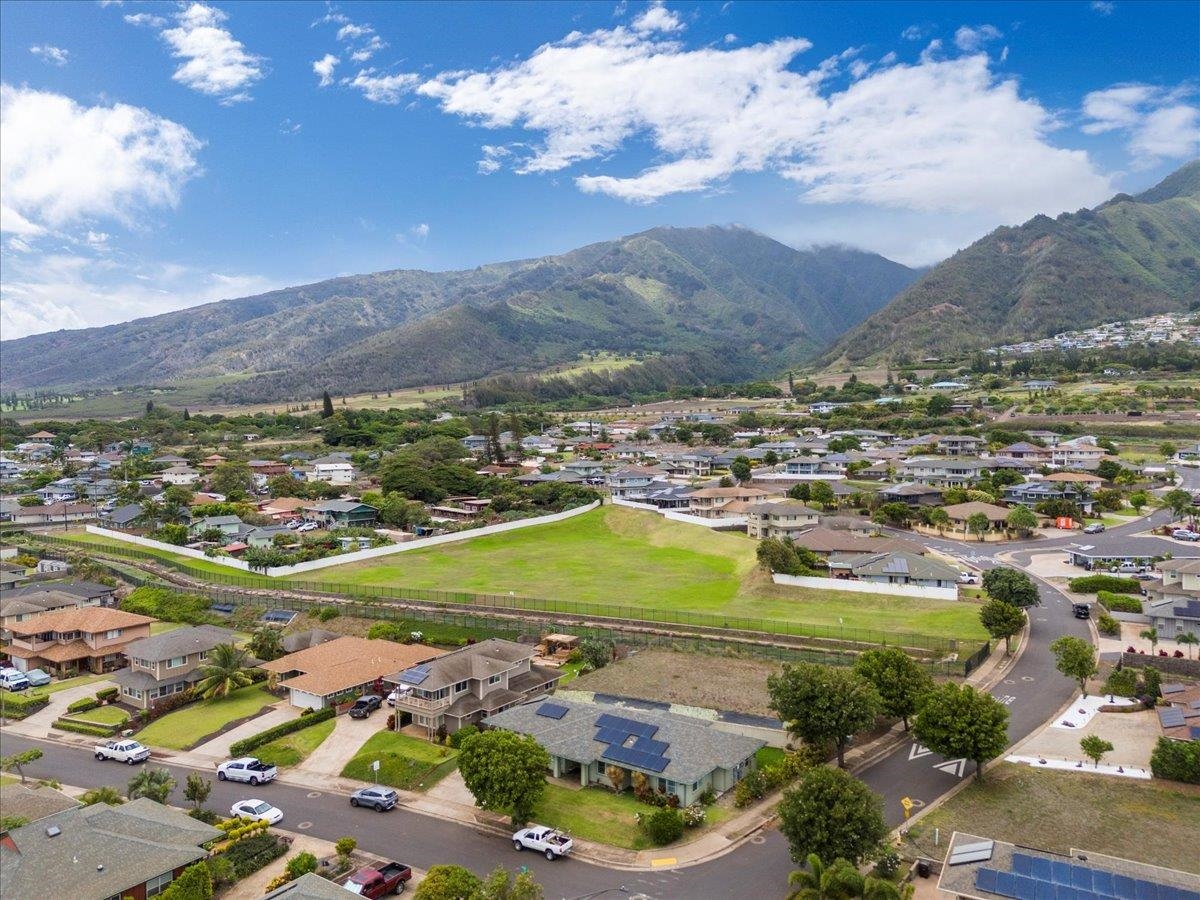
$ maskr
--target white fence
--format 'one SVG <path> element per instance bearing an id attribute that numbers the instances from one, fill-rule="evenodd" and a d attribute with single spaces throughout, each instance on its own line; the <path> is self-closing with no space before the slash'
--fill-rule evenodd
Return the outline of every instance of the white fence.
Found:
<path id="1" fill-rule="evenodd" d="M 773 574 L 772 578 L 774 583 L 782 585 L 870 594 L 898 596 L 942 600 L 958 600 L 958 587 L 945 588 L 898 584 L 886 584 L 864 581 L 847 580 L 808 576 L 793 576 L 781 574 Z"/>
<path id="2" fill-rule="evenodd" d="M 742 516 L 714 519 L 709 519 L 696 516 L 677 510 L 663 510 L 652 505 L 623 499 L 612 498 L 613 505 L 653 512 L 673 521 L 705 527 L 714 530 L 727 530 L 744 529 L 747 524 L 746 516 Z"/>
<path id="3" fill-rule="evenodd" d="M 265 574 L 271 577 L 287 576 L 449 543 L 460 542 L 487 535 L 558 522 L 584 514 L 597 508 L 601 503 L 597 502 L 558 513 L 425 538 L 399 544 L 395 544 L 331 556 L 287 566 L 268 568 Z M 203 552 L 121 532 L 88 525 L 86 530 L 92 534 L 209 562 L 244 571 L 252 571 L 246 562 L 228 557 L 208 557 Z"/>

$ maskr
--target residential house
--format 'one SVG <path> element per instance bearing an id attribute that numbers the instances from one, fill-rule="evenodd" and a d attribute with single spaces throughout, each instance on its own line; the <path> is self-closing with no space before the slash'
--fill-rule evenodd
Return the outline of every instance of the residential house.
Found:
<path id="1" fill-rule="evenodd" d="M 200 468 L 210 471 L 229 460 L 227 458 L 219 454 L 214 453 L 207 457 L 198 464 Z"/>
<path id="2" fill-rule="evenodd" d="M 328 528 L 345 527 L 372 527 L 378 515 L 378 508 L 357 501 L 339 500 L 330 500 L 304 506 L 304 517 Z"/>
<path id="3" fill-rule="evenodd" d="M 912 585 L 924 587 L 952 588 L 958 585 L 959 570 L 929 557 L 903 551 L 894 551 L 847 556 L 832 554 L 828 561 L 830 573 L 836 577 L 888 585 Z"/>
<path id="4" fill-rule="evenodd" d="M 987 441 L 980 437 L 972 435 L 939 435 L 935 444 L 937 452 L 951 456 L 959 456 L 975 454 L 986 447 Z"/>
<path id="5" fill-rule="evenodd" d="M 1033 509 L 1040 503 L 1049 500 L 1066 500 L 1076 504 L 1086 514 L 1092 512 L 1095 502 L 1084 493 L 1078 490 L 1070 483 L 1059 483 L 1040 481 L 1031 481 L 1004 487 L 1003 491 L 1005 502 Z"/>
<path id="6" fill-rule="evenodd" d="M 1010 509 L 983 502 L 971 501 L 942 507 L 950 519 L 951 528 L 967 537 L 973 536 L 968 527 L 968 521 L 973 515 L 981 514 L 987 517 L 988 523 L 988 530 L 1000 532 L 1005 531 L 1007 517 Z"/>
<path id="7" fill-rule="evenodd" d="M 1084 470 L 1094 470 L 1105 456 L 1107 451 L 1097 445 L 1096 438 L 1091 436 L 1084 436 L 1070 440 L 1061 442 L 1051 448 L 1051 464 L 1060 468 Z"/>
<path id="8" fill-rule="evenodd" d="M 56 525 L 98 518 L 97 508 L 89 503 L 56 502 L 50 505 L 21 508 L 12 515 L 11 521 L 18 525 Z"/>
<path id="9" fill-rule="evenodd" d="M 1058 383 L 1053 380 L 1046 380 L 1036 379 L 1028 381 L 1022 383 L 1021 388 L 1028 391 L 1043 391 L 1057 389 Z"/>
<path id="10" fill-rule="evenodd" d="M 1156 708 L 1159 718 L 1163 736 L 1173 740 L 1186 741 L 1200 740 L 1200 685 L 1192 684 L 1171 683 L 1161 685 L 1160 691 L 1165 705 Z"/>
<path id="11" fill-rule="evenodd" d="M 401 727 L 401 714 L 408 713 L 415 724 L 426 728 L 430 736 L 442 730 L 451 734 L 467 724 L 477 724 L 508 708 L 553 691 L 562 674 L 557 670 L 534 665 L 531 660 L 537 652 L 535 647 L 494 638 L 413 665 L 384 679 L 399 691 L 396 701 L 397 727 Z"/>
<path id="12" fill-rule="evenodd" d="M 1102 569 L 1126 563 L 1148 565 L 1171 558 L 1182 551 L 1179 544 L 1165 538 L 1129 536 L 1111 532 L 1091 535 L 1082 535 L 1065 549 L 1070 564 L 1090 570 Z M 1147 593 L 1153 585 L 1147 582 Z"/>
<path id="13" fill-rule="evenodd" d="M 561 468 L 562 472 L 575 475 L 586 481 L 602 479 L 604 474 L 604 465 L 599 461 L 587 459 L 576 459 L 564 464 Z"/>
<path id="14" fill-rule="evenodd" d="M 163 483 L 168 485 L 189 486 L 196 484 L 201 476 L 201 471 L 186 465 L 175 465 L 160 472 Z"/>
<path id="15" fill-rule="evenodd" d="M 287 474 L 289 470 L 287 464 L 280 461 L 266 460 L 255 460 L 248 461 L 248 465 L 254 475 L 262 476 L 267 478 Z"/>
<path id="16" fill-rule="evenodd" d="M 347 486 L 353 482 L 355 475 L 354 468 L 348 458 L 334 455 L 330 455 L 311 460 L 309 464 L 310 468 L 306 474 L 308 482 L 324 482 L 337 486 Z"/>
<path id="17" fill-rule="evenodd" d="M 1052 460 L 1052 452 L 1049 448 L 1022 441 L 1004 447 L 996 452 L 996 456 L 1013 459 L 1026 460 L 1038 465 L 1049 465 Z"/>
<path id="18" fill-rule="evenodd" d="M 989 461 L 968 457 L 914 457 L 901 462 L 898 468 L 901 477 L 911 480 L 917 480 L 939 487 L 965 487 L 971 485 L 983 475 L 989 467 Z"/>
<path id="19" fill-rule="evenodd" d="M 614 499 L 642 500 L 653 490 L 666 486 L 662 479 L 664 474 L 661 469 L 642 467 L 627 467 L 608 473 L 605 477 L 605 485 Z"/>
<path id="20" fill-rule="evenodd" d="M 930 389 L 943 392 L 968 390 L 970 386 L 966 383 L 958 381 L 947 380 L 935 382 L 929 385 Z"/>
<path id="21" fill-rule="evenodd" d="M 747 519 L 747 534 L 756 539 L 769 538 L 789 539 L 794 537 L 800 532 L 819 523 L 819 512 L 796 500 L 784 500 L 755 503 L 746 508 L 745 514 Z"/>
<path id="22" fill-rule="evenodd" d="M 50 483 L 34 492 L 41 500 L 44 505 L 74 501 L 79 498 L 78 480 L 74 478 L 62 478 Z"/>
<path id="23" fill-rule="evenodd" d="M 1055 432 L 1042 430 L 1028 430 L 1023 433 L 1032 439 L 1040 441 L 1048 448 L 1052 448 L 1060 442 L 1061 438 L 1059 434 Z"/>
<path id="24" fill-rule="evenodd" d="M 29 580 L 27 575 L 22 571 L 15 571 L 5 568 L 0 570 L 0 592 L 5 592 L 14 591 L 20 588 L 25 582 Z"/>
<path id="25" fill-rule="evenodd" d="M 193 521 L 189 527 L 189 537 L 197 538 L 206 532 L 214 529 L 221 532 L 221 540 L 237 537 L 246 526 L 238 516 L 234 515 L 207 516 Z"/>
<path id="26" fill-rule="evenodd" d="M 1178 449 L 1173 459 L 1180 462 L 1191 462 L 1200 461 L 1200 442 L 1185 446 Z"/>
<path id="27" fill-rule="evenodd" d="M 17 783 L 7 783 L 0 786 L 0 809 L 4 810 L 4 817 L 17 817 L 29 823 L 66 810 L 82 807 L 81 802 L 46 784 L 34 786 Z"/>
<path id="28" fill-rule="evenodd" d="M 1161 637 L 1169 639 L 1188 632 L 1200 638 L 1200 558 L 1171 558 L 1158 563 L 1155 568 L 1162 573 L 1162 582 L 1146 582 L 1147 599 L 1143 603 L 1143 612 L 1150 617 L 1152 627 L 1156 628 Z"/>
<path id="29" fill-rule="evenodd" d="M 265 548 L 274 546 L 276 537 L 283 535 L 295 539 L 295 532 L 282 525 L 273 525 L 269 526 L 257 526 L 239 535 L 240 541 L 253 548 Z"/>
<path id="30" fill-rule="evenodd" d="M 932 485 L 915 482 L 904 482 L 878 490 L 877 495 L 883 503 L 896 502 L 902 502 L 912 508 L 939 506 L 942 502 L 942 490 Z"/>
<path id="31" fill-rule="evenodd" d="M 873 554 L 900 551 L 921 555 L 928 551 L 923 546 L 907 539 L 865 535 L 845 529 L 834 529 L 822 525 L 807 530 L 793 536 L 793 542 L 823 557 L 828 557 L 834 554 L 846 555 Z"/>
<path id="32" fill-rule="evenodd" d="M 163 454 L 148 461 L 153 465 L 171 466 L 186 465 L 188 461 L 183 457 L 172 454 Z"/>
<path id="33" fill-rule="evenodd" d="M 40 667 L 60 677 L 83 670 L 98 674 L 116 671 L 125 665 L 124 650 L 131 642 L 148 636 L 153 618 L 106 607 L 86 607 L 73 609 L 62 609 L 33 616 L 23 621 L 8 622 L 5 627 L 12 636 L 11 643 L 4 649 L 21 672 Z"/>
<path id="34" fill-rule="evenodd" d="M 765 499 L 769 494 L 763 489 L 740 486 L 706 488 L 694 491 L 688 496 L 689 502 L 688 513 L 699 518 L 716 519 L 745 515 L 747 509 L 752 505 Z"/>
<path id="35" fill-rule="evenodd" d="M 280 497 L 262 503 L 259 508 L 260 513 L 277 521 L 285 522 L 289 520 L 302 518 L 303 509 L 312 501 L 294 497 Z"/>
<path id="36" fill-rule="evenodd" d="M 263 895 L 262 900 L 346 900 L 346 889 L 337 881 L 326 878 L 314 872 L 309 872 Z"/>
<path id="37" fill-rule="evenodd" d="M 649 492 L 643 501 L 663 511 L 674 510 L 686 510 L 690 504 L 689 498 L 694 491 L 692 487 L 659 483 L 659 486 Z"/>
<path id="38" fill-rule="evenodd" d="M 552 776 L 559 778 L 577 776 L 581 785 L 612 785 L 608 775 L 610 766 L 645 776 L 651 789 L 677 797 L 681 806 L 689 805 L 707 791 L 724 794 L 756 768 L 756 753 L 766 742 L 721 727 L 718 723 L 667 712 L 624 708 L 557 698 L 518 705 L 490 717 L 487 725 L 533 737 L 550 755 Z"/>
<path id="39" fill-rule="evenodd" d="M 661 466 L 673 476 L 687 478 L 704 478 L 710 476 L 713 471 L 713 458 L 717 455 L 715 451 L 696 451 L 698 452 L 663 455 L 661 459 Z"/>
<path id="40" fill-rule="evenodd" d="M 74 609 L 112 604 L 112 588 L 108 589 L 107 602 L 104 595 L 90 596 L 85 592 L 65 590 L 71 585 L 50 584 L 45 586 L 36 585 L 5 591 L 0 602 L 0 636 L 6 644 L 11 638 L 8 628 L 10 623 L 26 621 L 44 613 L 62 609 Z"/>
<path id="41" fill-rule="evenodd" d="M 121 688 L 121 702 L 139 709 L 148 709 L 163 699 L 186 691 L 203 678 L 202 669 L 207 663 L 209 654 L 217 645 L 234 643 L 238 635 L 233 630 L 205 624 L 177 629 L 132 642 L 125 647 L 124 651 L 129 660 L 129 667 L 118 672 L 113 679 Z"/>
<path id="42" fill-rule="evenodd" d="M 127 529 L 134 525 L 143 514 L 142 505 L 135 503 L 129 503 L 114 508 L 106 512 L 101 511 L 102 526 L 122 530 Z"/>
<path id="43" fill-rule="evenodd" d="M 0 834 L 0 881 L 8 898 L 55 897 L 76 900 L 146 900 L 160 895 L 187 867 L 208 857 L 204 844 L 223 836 L 221 831 L 165 804 L 143 797 L 115 807 L 104 803 L 67 809 Z"/>
<path id="44" fill-rule="evenodd" d="M 374 640 L 352 636 L 342 636 L 332 640 L 321 642 L 260 665 L 272 678 L 272 683 L 289 691 L 290 704 L 299 708 L 322 709 L 338 697 L 377 689 L 382 678 L 401 669 L 428 662 L 444 655 L 444 651 L 421 644 L 408 645 L 386 640 Z"/>
<path id="45" fill-rule="evenodd" d="M 1044 483 L 1048 483 L 1064 487 L 1077 485 L 1084 488 L 1088 492 L 1096 490 L 1102 487 L 1105 480 L 1095 474 L 1079 472 L 1054 472 L 1041 478 Z M 1082 495 L 1082 492 L 1074 491 L 1075 495 Z"/>

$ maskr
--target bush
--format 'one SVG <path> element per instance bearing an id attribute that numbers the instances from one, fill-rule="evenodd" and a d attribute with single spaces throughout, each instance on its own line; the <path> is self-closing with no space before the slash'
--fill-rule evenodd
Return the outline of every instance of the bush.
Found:
<path id="1" fill-rule="evenodd" d="M 1155 668 L 1148 666 L 1142 670 L 1142 678 L 1143 682 L 1142 693 L 1150 698 L 1152 703 L 1161 695 L 1161 673 Z"/>
<path id="2" fill-rule="evenodd" d="M 769 789 L 768 779 L 761 770 L 756 769 L 748 773 L 736 785 L 734 802 L 736 807 L 741 808 L 763 798 Z"/>
<path id="3" fill-rule="evenodd" d="M 67 710 L 68 713 L 82 712 L 94 709 L 101 705 L 100 701 L 92 697 L 85 697 L 73 702 L 68 705 Z"/>
<path id="4" fill-rule="evenodd" d="M 466 725 L 454 733 L 448 736 L 448 744 L 453 749 L 458 749 L 462 741 L 471 736 L 478 733 L 479 729 L 473 725 Z"/>
<path id="5" fill-rule="evenodd" d="M 52 727 L 60 730 L 100 737 L 111 737 L 122 726 L 109 726 L 72 721 L 60 718 L 52 722 Z"/>
<path id="6" fill-rule="evenodd" d="M 1200 739 L 1185 742 L 1172 740 L 1165 737 L 1160 737 L 1151 758 L 1151 770 L 1154 777 L 1194 784 L 1200 784 Z"/>
<path id="7" fill-rule="evenodd" d="M 357 840 L 351 836 L 345 836 L 335 841 L 335 850 L 339 857 L 347 857 L 351 855 L 357 847 Z"/>
<path id="8" fill-rule="evenodd" d="M 285 853 L 287 847 L 272 834 L 261 834 L 232 844 L 222 855 L 230 862 L 235 881 L 245 878 L 262 868 Z"/>
<path id="9" fill-rule="evenodd" d="M 12 719 L 22 719 L 46 706 L 48 702 L 46 694 L 36 694 L 24 695 L 4 690 L 0 690 L 5 717 Z"/>
<path id="10" fill-rule="evenodd" d="M 193 818 L 210 825 L 216 825 L 220 818 L 218 814 L 214 811 L 206 808 L 193 808 L 188 811 L 188 815 Z"/>
<path id="11" fill-rule="evenodd" d="M 611 641 L 594 638 L 586 638 L 581 640 L 578 648 L 585 665 L 590 665 L 593 670 L 605 667 L 612 660 L 613 645 Z"/>
<path id="12" fill-rule="evenodd" d="M 1137 679 L 1135 670 L 1127 668 L 1112 670 L 1106 681 L 1102 693 L 1124 697 L 1134 697 L 1137 691 Z"/>
<path id="13" fill-rule="evenodd" d="M 1120 622 L 1106 614 L 1101 614 L 1097 620 L 1097 628 L 1100 634 L 1107 636 L 1119 636 L 1121 632 Z"/>
<path id="14" fill-rule="evenodd" d="M 230 747 L 230 753 L 233 758 L 244 756 L 261 746 L 278 738 L 334 717 L 335 711 L 332 705 L 265 730 L 240 741 L 234 742 Z"/>
<path id="15" fill-rule="evenodd" d="M 899 869 L 902 861 L 900 855 L 894 850 L 889 848 L 882 851 L 876 860 L 875 868 L 878 875 L 883 878 L 890 880 L 893 878 Z"/>
<path id="16" fill-rule="evenodd" d="M 341 611 L 335 607 L 323 607 L 316 613 L 316 617 L 322 622 L 327 622 L 339 616 Z"/>
<path id="17" fill-rule="evenodd" d="M 1110 611 L 1114 611 L 1140 614 L 1142 610 L 1142 605 L 1139 598 L 1123 593 L 1116 593 L 1105 590 L 1097 592 L 1097 601 Z"/>
<path id="18" fill-rule="evenodd" d="M 210 611 L 211 600 L 200 595 L 181 593 L 171 589 L 146 586 L 134 589 L 129 596 L 119 602 L 119 608 L 126 611 L 151 616 L 162 620 L 192 624 L 223 624 L 221 617 Z"/>
<path id="19" fill-rule="evenodd" d="M 1069 587 L 1072 592 L 1081 593 L 1096 593 L 1104 591 L 1122 594 L 1141 595 L 1141 584 L 1135 579 L 1103 574 L 1095 574 L 1076 578 L 1070 580 Z"/>
<path id="20" fill-rule="evenodd" d="M 686 827 L 697 827 L 705 823 L 707 814 L 703 806 L 698 803 L 693 803 L 682 810 L 683 820 Z"/>
<path id="21" fill-rule="evenodd" d="M 95 698 L 102 703 L 106 703 L 115 699 L 119 695 L 120 687 L 112 687 L 102 689 L 96 693 Z"/>
<path id="22" fill-rule="evenodd" d="M 716 795 L 714 790 L 711 787 L 707 789 L 698 797 L 696 802 L 704 806 L 709 806 L 716 802 Z"/>
<path id="23" fill-rule="evenodd" d="M 662 846 L 678 840 L 684 833 L 684 816 L 679 810 L 663 807 L 643 818 L 641 825 L 646 834 L 655 845 Z"/>
<path id="24" fill-rule="evenodd" d="M 317 871 L 318 866 L 318 861 L 315 855 L 310 852 L 305 851 L 299 853 L 287 861 L 285 868 L 286 873 L 292 881 L 306 874 Z"/>

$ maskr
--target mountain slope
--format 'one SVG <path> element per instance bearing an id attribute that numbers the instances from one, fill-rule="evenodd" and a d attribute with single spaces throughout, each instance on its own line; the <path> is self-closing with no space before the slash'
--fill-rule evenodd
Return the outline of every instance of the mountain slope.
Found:
<path id="1" fill-rule="evenodd" d="M 932 269 L 881 310 L 845 335 L 822 361 L 829 363 L 955 355 L 980 347 L 1045 337 L 1063 330 L 1085 328 L 1102 322 L 1186 309 L 1200 297 L 1200 162 L 1195 160 L 1136 198 L 1121 194 L 1093 210 L 1064 214 L 1053 220 L 1041 215 L 1018 227 L 998 229 Z"/>
<path id="2" fill-rule="evenodd" d="M 716 349 L 734 358 L 746 376 L 769 372 L 816 352 L 891 299 L 916 277 L 910 269 L 875 255 L 839 247 L 799 251 L 742 228 L 695 229 L 660 228 L 551 257 L 485 266 L 461 272 L 396 271 L 342 278 L 204 306 L 104 328 L 39 335 L 2 344 L 0 379 L 11 389 L 56 386 L 120 386 L 226 374 L 252 375 L 222 388 L 225 399 L 268 400 L 466 380 L 504 371 L 531 371 L 575 358 L 584 350 L 643 351 L 665 354 Z"/>

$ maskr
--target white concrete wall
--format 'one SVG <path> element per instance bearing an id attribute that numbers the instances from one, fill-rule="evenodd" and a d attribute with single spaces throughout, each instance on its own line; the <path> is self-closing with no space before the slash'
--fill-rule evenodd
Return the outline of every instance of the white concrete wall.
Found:
<path id="1" fill-rule="evenodd" d="M 87 525 L 86 532 L 110 539 L 125 542 L 152 549 L 169 552 L 178 555 L 194 559 L 206 561 L 242 571 L 249 571 L 248 563 L 228 557 L 210 558 L 200 551 L 163 542 L 124 532 L 107 529 L 99 526 Z"/>
<path id="2" fill-rule="evenodd" d="M 709 519 L 696 516 L 677 510 L 663 510 L 648 504 L 614 498 L 611 501 L 613 505 L 652 512 L 659 514 L 670 520 L 688 524 L 697 525 L 711 529 L 718 530 L 745 528 L 748 520 L 745 516 L 732 517 L 717 519 Z"/>
<path id="3" fill-rule="evenodd" d="M 958 588 L 943 588 L 896 584 L 887 584 L 807 576 L 793 576 L 781 574 L 773 574 L 772 578 L 775 584 L 801 587 L 845 591 L 859 593 L 910 597 L 927 599 L 948 600 L 958 600 Z"/>

